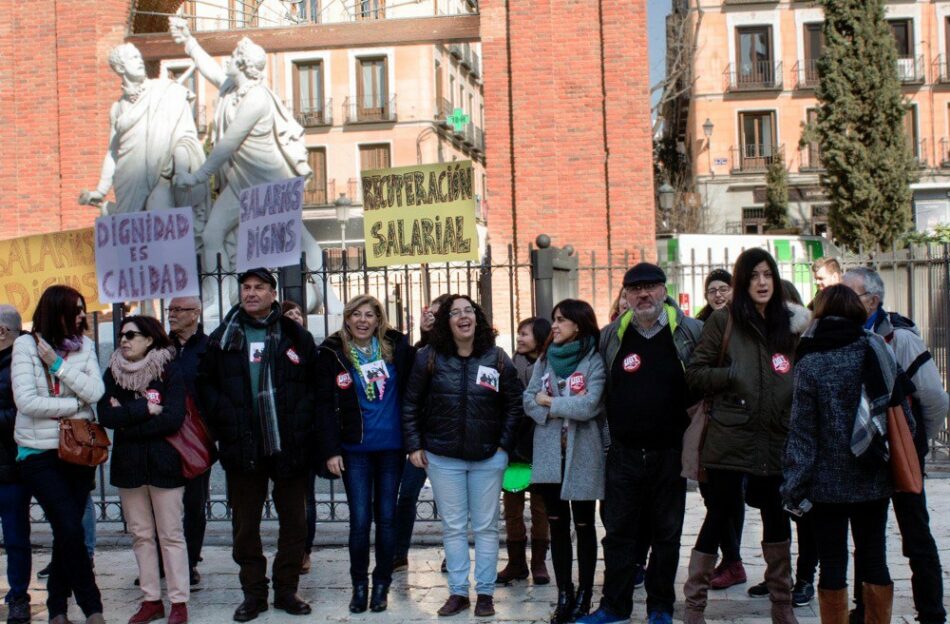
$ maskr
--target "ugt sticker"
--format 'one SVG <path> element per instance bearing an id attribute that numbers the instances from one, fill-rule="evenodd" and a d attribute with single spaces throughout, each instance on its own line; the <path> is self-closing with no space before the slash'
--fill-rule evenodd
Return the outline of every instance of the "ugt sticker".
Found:
<path id="1" fill-rule="evenodd" d="M 568 377 L 568 384 L 571 394 L 578 394 L 586 390 L 586 381 L 583 374 L 579 372 L 576 372 Z"/>
<path id="2" fill-rule="evenodd" d="M 626 372 L 630 373 L 634 373 L 640 368 L 642 361 L 639 355 L 634 353 L 629 355 L 624 358 L 623 363 L 623 368 Z"/>
<path id="3" fill-rule="evenodd" d="M 300 363 L 300 358 L 293 347 L 290 347 L 286 353 L 287 358 L 294 364 L 296 365 Z"/>
<path id="4" fill-rule="evenodd" d="M 339 374 L 336 378 L 336 384 L 339 388 L 343 390 L 348 389 L 352 385 L 353 381 L 351 376 L 348 372 L 344 372 Z"/>
<path id="5" fill-rule="evenodd" d="M 488 388 L 496 392 L 499 392 L 499 371 L 493 368 L 484 366 L 479 366 L 477 373 L 477 381 L 478 385 Z"/>
<path id="6" fill-rule="evenodd" d="M 787 374 L 791 369 L 791 361 L 783 354 L 777 353 L 772 356 L 772 364 L 774 372 L 781 374 Z"/>
<path id="7" fill-rule="evenodd" d="M 150 388 L 146 390 L 146 398 L 148 402 L 157 405 L 161 404 L 161 396 L 160 392 L 156 389 Z"/>

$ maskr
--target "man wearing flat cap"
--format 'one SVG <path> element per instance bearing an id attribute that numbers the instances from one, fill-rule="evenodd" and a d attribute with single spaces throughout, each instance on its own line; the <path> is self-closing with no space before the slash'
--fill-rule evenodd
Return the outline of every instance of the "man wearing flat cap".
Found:
<path id="1" fill-rule="evenodd" d="M 316 348 L 312 336 L 297 323 L 282 315 L 277 299 L 276 280 L 268 270 L 259 267 L 239 275 L 240 304 L 231 309 L 219 327 L 211 334 L 196 384 L 205 418 L 217 441 L 220 460 L 226 473 L 228 496 L 232 511 L 233 559 L 240 567 L 240 580 L 245 599 L 234 613 L 234 621 L 247 622 L 268 609 L 268 582 L 260 532 L 261 517 L 269 487 L 273 483 L 272 497 L 279 520 L 278 546 L 273 566 L 274 606 L 296 616 L 310 614 L 310 607 L 296 595 L 307 534 L 305 500 L 316 440 L 314 387 Z"/>
<path id="2" fill-rule="evenodd" d="M 645 581 L 649 622 L 671 622 L 675 600 L 674 582 L 678 564 L 686 494 L 686 481 L 681 475 L 682 438 L 688 424 L 687 408 L 690 403 L 683 370 L 700 336 L 702 323 L 684 315 L 668 294 L 665 274 L 659 266 L 643 262 L 630 269 L 623 278 L 623 292 L 630 309 L 601 331 L 600 347 L 608 372 L 606 402 L 610 444 L 607 457 L 605 497 L 601 508 L 606 534 L 604 540 L 605 578 L 600 609 L 577 621 L 586 624 L 603 624 L 629 621 L 633 606 L 632 600 L 637 563 L 636 544 L 642 522 L 652 526 L 651 555 Z"/>

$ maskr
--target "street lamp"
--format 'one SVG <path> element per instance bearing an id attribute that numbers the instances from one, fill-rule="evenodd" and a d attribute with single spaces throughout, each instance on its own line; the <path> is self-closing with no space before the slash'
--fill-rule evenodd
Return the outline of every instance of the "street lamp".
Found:
<path id="1" fill-rule="evenodd" d="M 702 126 L 703 133 L 706 138 L 707 162 L 709 172 L 711 176 L 713 173 L 711 161 L 711 139 L 714 129 L 714 125 L 708 117 Z"/>
<path id="2" fill-rule="evenodd" d="M 712 136 L 714 129 L 714 125 L 708 117 L 702 126 L 704 135 L 708 140 Z"/>
<path id="3" fill-rule="evenodd" d="M 674 188 L 667 182 L 664 182 L 658 190 L 659 202 L 661 210 L 666 213 L 670 212 L 673 207 L 675 192 Z"/>
<path id="4" fill-rule="evenodd" d="M 334 203 L 335 207 L 337 221 L 340 225 L 341 233 L 341 248 L 345 255 L 346 251 L 345 235 L 346 237 L 346 224 L 349 219 L 349 212 L 353 202 L 347 197 L 345 193 L 340 193 L 340 197 L 336 199 Z"/>

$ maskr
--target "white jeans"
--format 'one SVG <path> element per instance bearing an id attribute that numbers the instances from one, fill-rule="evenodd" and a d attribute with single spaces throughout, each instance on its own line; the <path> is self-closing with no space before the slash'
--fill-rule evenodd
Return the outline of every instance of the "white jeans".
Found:
<path id="1" fill-rule="evenodd" d="M 494 595 L 499 547 L 499 532 L 498 528 L 501 486 L 508 459 L 506 451 L 498 450 L 493 457 L 480 461 L 469 461 L 441 456 L 427 452 L 428 472 L 436 505 L 442 520 L 444 545 L 450 594 L 468 596 L 470 565 L 468 538 L 468 527 L 471 520 L 475 544 L 475 581 L 477 594 Z"/>

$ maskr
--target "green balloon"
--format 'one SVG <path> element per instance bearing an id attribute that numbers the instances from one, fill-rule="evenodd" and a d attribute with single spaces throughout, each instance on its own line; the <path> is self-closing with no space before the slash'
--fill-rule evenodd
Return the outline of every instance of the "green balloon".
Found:
<path id="1" fill-rule="evenodd" d="M 531 465 L 523 463 L 510 463 L 506 469 L 504 474 L 502 487 L 505 492 L 514 493 L 522 492 L 530 486 L 531 480 Z"/>

